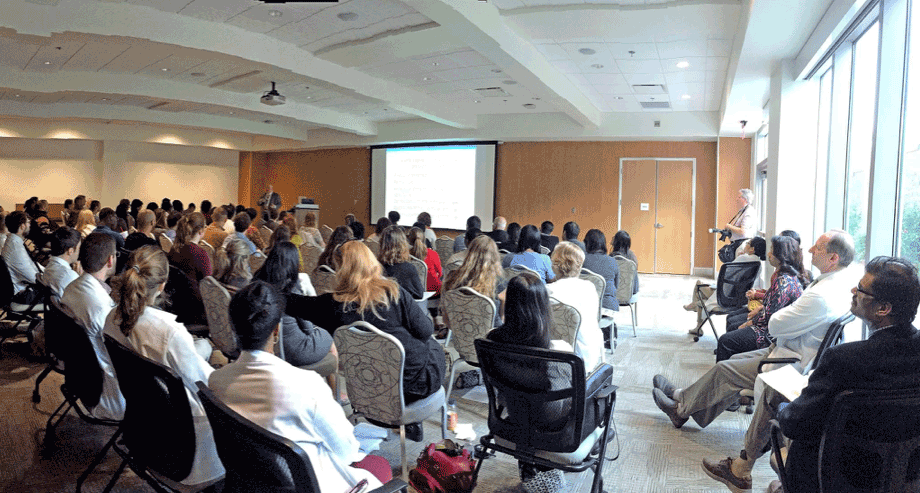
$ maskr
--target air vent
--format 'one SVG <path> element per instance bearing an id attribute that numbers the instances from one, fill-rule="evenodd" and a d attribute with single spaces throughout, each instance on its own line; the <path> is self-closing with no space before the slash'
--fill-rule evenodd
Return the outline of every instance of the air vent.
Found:
<path id="1" fill-rule="evenodd" d="M 661 84 L 633 84 L 632 87 L 635 94 L 662 94 L 667 92 L 665 86 Z"/>
<path id="2" fill-rule="evenodd" d="M 499 87 L 490 87 L 488 88 L 480 88 L 473 90 L 481 97 L 506 97 L 510 95 L 503 88 Z"/>
<path id="3" fill-rule="evenodd" d="M 643 109 L 670 109 L 671 107 L 670 103 L 666 101 L 640 101 L 640 105 L 641 105 Z"/>

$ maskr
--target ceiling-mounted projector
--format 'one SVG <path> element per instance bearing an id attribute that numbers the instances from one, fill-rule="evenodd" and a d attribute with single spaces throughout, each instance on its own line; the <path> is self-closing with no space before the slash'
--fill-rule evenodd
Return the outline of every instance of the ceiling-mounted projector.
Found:
<path id="1" fill-rule="evenodd" d="M 271 90 L 266 92 L 261 96 L 260 101 L 261 103 L 272 106 L 282 105 L 286 103 L 286 98 L 279 93 L 275 88 L 275 82 L 271 82 L 272 86 Z"/>

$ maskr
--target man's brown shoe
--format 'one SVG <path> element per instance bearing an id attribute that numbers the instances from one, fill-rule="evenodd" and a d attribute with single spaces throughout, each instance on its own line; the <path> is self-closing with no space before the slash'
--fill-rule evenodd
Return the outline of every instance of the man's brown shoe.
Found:
<path id="1" fill-rule="evenodd" d="M 689 418 L 680 417 L 677 412 L 678 405 L 676 401 L 666 396 L 662 390 L 658 388 L 653 388 L 653 398 L 655 403 L 670 419 L 675 428 L 680 428 Z"/>
<path id="2" fill-rule="evenodd" d="M 734 493 L 747 493 L 751 492 L 752 486 L 752 480 L 750 477 L 744 478 L 739 478 L 734 475 L 731 470 L 732 458 L 730 457 L 717 462 L 714 462 L 709 459 L 703 459 L 702 463 L 702 467 L 705 473 L 712 478 L 723 483 Z"/>

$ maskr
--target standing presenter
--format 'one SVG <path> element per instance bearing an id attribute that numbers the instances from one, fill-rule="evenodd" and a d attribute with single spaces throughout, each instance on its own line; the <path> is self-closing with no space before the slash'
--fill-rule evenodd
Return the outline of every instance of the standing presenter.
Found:
<path id="1" fill-rule="evenodd" d="M 261 209 L 262 212 L 269 212 L 269 217 L 276 217 L 281 206 L 281 200 L 279 195 L 273 191 L 273 186 L 269 183 L 267 192 L 260 198 L 257 204 Z"/>

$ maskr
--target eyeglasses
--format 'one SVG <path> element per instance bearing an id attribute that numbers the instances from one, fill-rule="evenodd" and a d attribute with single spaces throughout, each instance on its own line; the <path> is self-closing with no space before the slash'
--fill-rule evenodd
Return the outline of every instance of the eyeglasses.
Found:
<path id="1" fill-rule="evenodd" d="M 875 298 L 875 295 L 872 293 L 863 289 L 858 283 L 856 287 L 855 286 L 856 291 L 870 297 Z"/>

